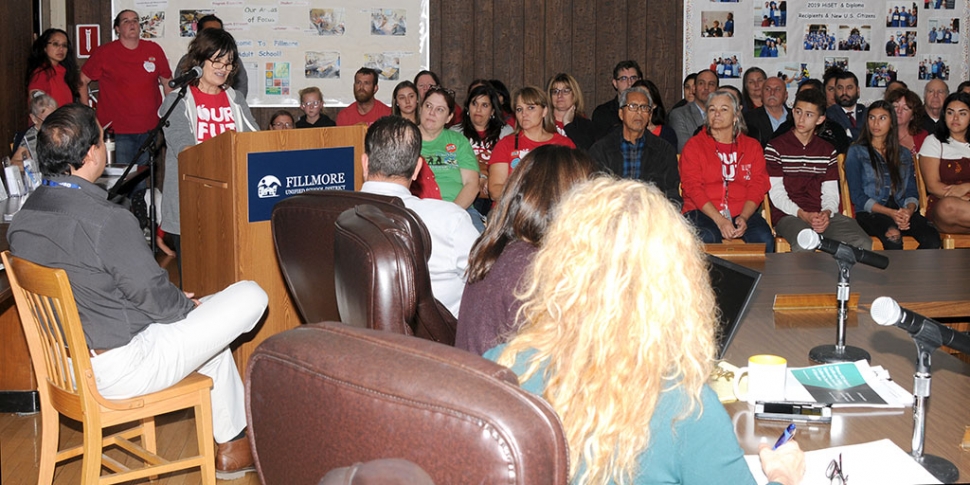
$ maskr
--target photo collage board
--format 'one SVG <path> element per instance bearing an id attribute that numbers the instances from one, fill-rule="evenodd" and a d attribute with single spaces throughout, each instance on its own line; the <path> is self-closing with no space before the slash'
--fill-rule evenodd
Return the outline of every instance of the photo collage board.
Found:
<path id="1" fill-rule="evenodd" d="M 225 29 L 236 38 L 239 55 L 249 79 L 248 104 L 254 107 L 293 107 L 299 104 L 298 92 L 305 87 L 316 86 L 322 90 L 325 105 L 331 107 L 346 106 L 353 102 L 354 73 L 361 67 L 375 68 L 379 73 L 379 89 L 376 97 L 388 105 L 394 87 L 398 82 L 409 79 L 429 65 L 429 0 L 335 0 L 324 2 L 305 0 L 113 0 L 113 16 L 125 9 L 135 10 L 141 18 L 143 38 L 156 42 L 163 48 L 174 73 L 176 63 L 186 52 L 198 29 L 198 19 L 212 13 L 222 19 Z"/>
<path id="2" fill-rule="evenodd" d="M 836 66 L 856 73 L 861 88 L 860 99 L 864 104 L 881 98 L 886 86 L 891 80 L 900 79 L 921 96 L 926 82 L 937 78 L 946 81 L 952 92 L 960 82 L 969 78 L 970 39 L 964 36 L 970 8 L 970 0 L 871 1 L 783 0 L 687 0 L 685 7 L 684 75 L 704 69 L 713 69 L 723 83 L 740 87 L 745 68 L 760 67 L 769 75 L 784 78 L 792 99 L 801 79 L 812 78 L 821 80 L 827 67 Z"/>

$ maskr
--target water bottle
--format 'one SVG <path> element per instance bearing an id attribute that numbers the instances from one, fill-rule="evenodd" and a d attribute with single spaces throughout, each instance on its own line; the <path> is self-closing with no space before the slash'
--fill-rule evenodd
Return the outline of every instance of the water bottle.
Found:
<path id="1" fill-rule="evenodd" d="M 115 135 L 114 130 L 110 128 L 104 132 L 104 142 L 106 147 L 107 155 L 107 164 L 111 165 L 115 163 Z"/>

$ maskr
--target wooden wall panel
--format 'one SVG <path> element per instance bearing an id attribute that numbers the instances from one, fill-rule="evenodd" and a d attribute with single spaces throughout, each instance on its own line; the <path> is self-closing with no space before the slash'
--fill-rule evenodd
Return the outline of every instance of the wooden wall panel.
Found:
<path id="1" fill-rule="evenodd" d="M 464 80 L 466 89 L 471 80 L 482 78 L 491 79 L 494 73 L 495 40 L 493 33 L 496 19 L 504 18 L 503 14 L 496 16 L 494 6 L 496 0 L 472 0 L 474 17 L 470 27 L 472 36 L 472 51 L 474 60 L 470 77 Z"/>
<path id="2" fill-rule="evenodd" d="M 0 18 L 8 18 L 0 32 L 0 63 L 5 69 L 5 74 L 0 77 L 0 90 L 3 94 L 0 113 L 0 139 L 2 143 L 0 157 L 13 155 L 10 148 L 16 134 L 27 129 L 27 96 L 25 79 L 27 59 L 33 40 L 32 24 L 28 19 L 33 18 L 33 2 L 29 0 L 5 0 L 0 3 Z"/>
<path id="3" fill-rule="evenodd" d="M 519 86 L 532 85 L 542 88 L 547 77 L 547 54 L 545 49 L 547 34 L 545 27 L 545 0 L 523 0 L 522 30 L 522 82 Z M 552 38 L 549 43 L 553 43 L 558 39 Z"/>
<path id="4" fill-rule="evenodd" d="M 596 56 L 595 39 L 598 31 L 603 30 L 598 27 L 598 19 L 596 15 L 596 3 L 583 0 L 578 0 L 573 2 L 571 10 L 571 34 L 568 40 L 571 44 L 571 65 L 566 70 L 577 79 L 583 91 L 586 108 L 586 115 L 590 116 L 597 105 L 603 102 L 596 95 L 597 84 L 609 86 L 609 74 L 597 71 L 595 63 Z"/>
<path id="5" fill-rule="evenodd" d="M 557 73 L 570 71 L 572 66 L 572 50 L 575 40 L 571 35 L 572 23 L 571 10 L 574 2 L 570 0 L 545 0 L 545 9 L 544 32 L 548 34 L 555 33 L 554 35 L 546 35 L 545 48 L 546 69 L 544 82 Z"/>

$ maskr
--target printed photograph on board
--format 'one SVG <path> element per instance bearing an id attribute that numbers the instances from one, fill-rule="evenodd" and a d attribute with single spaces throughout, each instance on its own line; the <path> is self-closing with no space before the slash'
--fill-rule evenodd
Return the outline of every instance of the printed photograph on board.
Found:
<path id="1" fill-rule="evenodd" d="M 839 44 L 838 45 L 838 50 L 845 51 L 869 51 L 871 42 L 871 26 L 867 25 L 858 26 L 840 25 L 838 33 Z"/>
<path id="2" fill-rule="evenodd" d="M 305 54 L 305 78 L 328 79 L 340 79 L 340 52 L 329 52 L 307 51 Z"/>
<path id="3" fill-rule="evenodd" d="M 406 9 L 388 9 L 373 9 L 371 12 L 371 35 L 385 35 L 402 36 L 406 35 L 407 30 L 406 23 Z"/>
<path id="4" fill-rule="evenodd" d="M 156 39 L 164 37 L 165 15 L 165 11 L 158 11 L 156 12 L 151 12 L 140 16 L 141 38 L 146 39 Z"/>
<path id="5" fill-rule="evenodd" d="M 917 27 L 918 8 L 915 2 L 907 2 L 894 1 L 885 3 L 888 11 L 886 17 L 886 27 L 896 28 Z"/>
<path id="6" fill-rule="evenodd" d="M 179 10 L 179 33 L 180 37 L 195 37 L 199 29 L 198 24 L 199 19 L 207 15 L 211 15 L 215 13 L 215 11 L 210 9 L 198 9 L 194 10 Z"/>
<path id="7" fill-rule="evenodd" d="M 932 44 L 958 44 L 960 35 L 960 19 L 955 18 L 949 19 L 929 19 L 928 24 L 930 29 L 928 35 L 928 42 Z"/>
<path id="8" fill-rule="evenodd" d="M 772 58 L 785 57 L 787 54 L 787 32 L 783 31 L 763 31 L 754 33 L 754 56 L 758 58 Z"/>
<path id="9" fill-rule="evenodd" d="M 754 0 L 754 27 L 785 27 L 787 24 L 787 1 L 783 0 L 781 1 L 769 0 L 762 2 L 758 0 Z"/>
<path id="10" fill-rule="evenodd" d="M 935 10 L 944 9 L 951 10 L 955 9 L 956 0 L 924 0 L 924 9 L 937 9 Z"/>
<path id="11" fill-rule="evenodd" d="M 949 56 L 939 55 L 921 55 L 918 70 L 918 79 L 923 80 L 941 79 L 945 81 L 950 78 L 950 60 Z"/>
<path id="12" fill-rule="evenodd" d="M 889 30 L 887 33 L 887 39 L 885 47 L 885 52 L 888 57 L 916 57 L 917 34 L 916 30 L 905 31 L 895 30 Z"/>
<path id="13" fill-rule="evenodd" d="M 885 88 L 889 83 L 897 78 L 897 71 L 893 64 L 888 62 L 866 62 L 865 87 L 874 88 Z"/>
<path id="14" fill-rule="evenodd" d="M 811 24 L 806 26 L 803 44 L 805 50 L 836 50 L 836 43 L 835 30 L 834 26 L 823 24 Z"/>
<path id="15" fill-rule="evenodd" d="M 318 35 L 326 36 L 335 35 L 342 35 L 346 32 L 345 21 L 345 9 L 339 8 L 327 8 L 323 9 L 311 9 L 309 12 L 310 26 L 316 30 Z"/>
<path id="16" fill-rule="evenodd" d="M 848 70 L 848 66 L 849 62 L 848 57 L 825 57 L 824 60 L 825 70 L 835 67 L 844 70 Z"/>
<path id="17" fill-rule="evenodd" d="M 701 36 L 714 38 L 727 37 L 734 37 L 734 13 L 729 11 L 705 11 L 701 13 L 702 29 Z"/>
<path id="18" fill-rule="evenodd" d="M 388 53 L 368 53 L 364 55 L 364 63 L 363 67 L 374 69 L 378 71 L 380 80 L 398 80 L 400 77 L 400 56 Z"/>
<path id="19" fill-rule="evenodd" d="M 780 70 L 776 73 L 776 77 L 780 78 L 785 82 L 786 88 L 790 90 L 798 87 L 802 81 L 811 77 L 809 68 L 807 63 L 785 63 Z"/>

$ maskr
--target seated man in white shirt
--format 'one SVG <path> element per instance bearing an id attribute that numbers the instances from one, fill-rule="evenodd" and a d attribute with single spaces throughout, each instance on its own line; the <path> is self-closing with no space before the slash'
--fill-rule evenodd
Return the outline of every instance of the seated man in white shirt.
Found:
<path id="1" fill-rule="evenodd" d="M 420 158 L 422 136 L 416 125 L 400 117 L 388 116 L 378 120 L 369 127 L 365 140 L 365 153 L 362 157 L 362 166 L 365 182 L 361 188 L 362 192 L 399 197 L 407 208 L 413 210 L 427 227 L 432 240 L 432 251 L 428 264 L 433 294 L 454 316 L 458 317 L 470 249 L 479 235 L 466 211 L 454 203 L 435 199 L 421 199 L 411 194 L 408 187 L 417 177 L 423 162 Z"/>

